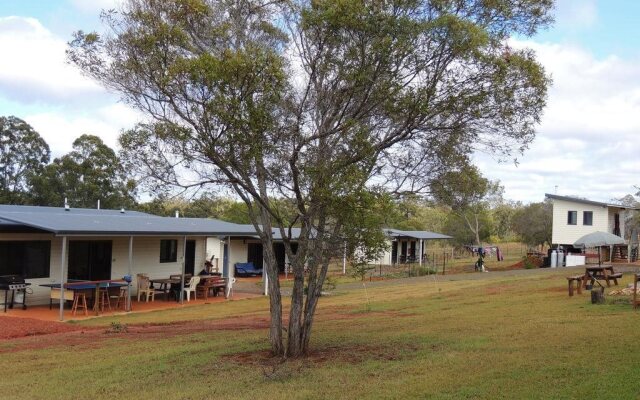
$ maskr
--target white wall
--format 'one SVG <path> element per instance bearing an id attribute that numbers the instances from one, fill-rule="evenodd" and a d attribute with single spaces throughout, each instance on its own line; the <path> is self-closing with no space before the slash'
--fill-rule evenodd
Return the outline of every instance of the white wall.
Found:
<path id="1" fill-rule="evenodd" d="M 140 273 L 146 273 L 151 278 L 160 278 L 167 277 L 171 274 L 181 273 L 183 257 L 183 237 L 133 237 L 133 253 L 132 274 L 134 278 L 132 294 L 135 294 L 135 274 Z M 49 302 L 50 288 L 37 286 L 45 283 L 60 283 L 60 270 L 62 238 L 47 234 L 0 234 L 0 240 L 51 240 L 50 276 L 46 278 L 29 279 L 33 293 L 27 297 L 27 304 L 44 304 Z M 128 273 L 129 255 L 129 237 L 71 237 L 67 240 L 112 240 L 112 256 L 111 279 L 119 279 Z M 164 239 L 176 239 L 178 243 L 177 258 L 176 262 L 166 263 L 160 263 L 160 241 Z M 196 274 L 203 268 L 205 259 L 205 237 L 187 237 L 187 240 L 195 240 L 196 244 L 195 253 L 194 269 Z M 67 246 L 67 261 L 68 263 L 68 244 Z M 65 281 L 67 274 L 65 269 Z"/>
<path id="2" fill-rule="evenodd" d="M 206 259 L 209 260 L 213 256 L 215 256 L 212 263 L 213 263 L 214 272 L 222 273 L 223 269 L 223 257 L 224 251 L 223 244 L 221 239 L 217 237 L 206 237 Z"/>
<path id="3" fill-rule="evenodd" d="M 585 235 L 597 231 L 613 232 L 609 227 L 609 214 L 608 207 L 581 203 L 562 200 L 557 199 L 553 199 L 553 209 L 552 244 L 573 244 L 576 240 Z M 587 225 L 583 224 L 583 211 L 593 211 L 593 225 Z M 567 223 L 569 211 L 577 211 L 577 225 L 571 225 Z"/>

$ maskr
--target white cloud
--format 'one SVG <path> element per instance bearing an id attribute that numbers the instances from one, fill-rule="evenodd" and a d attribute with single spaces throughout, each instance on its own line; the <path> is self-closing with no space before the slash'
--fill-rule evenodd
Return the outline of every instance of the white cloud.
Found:
<path id="1" fill-rule="evenodd" d="M 45 103 L 54 101 L 77 102 L 85 103 L 94 101 L 95 96 L 104 93 L 103 89 L 95 83 L 82 75 L 76 68 L 66 63 L 65 52 L 67 46 L 65 40 L 55 36 L 36 19 L 11 16 L 9 17 L 0 17 L 0 54 L 4 55 L 0 68 L 0 95 L 8 100 L 26 103 Z"/>
<path id="2" fill-rule="evenodd" d="M 558 28 L 575 31 L 593 27 L 597 23 L 598 19 L 597 5 L 595 0 L 557 0 L 555 5 L 556 25 Z"/>
<path id="3" fill-rule="evenodd" d="M 116 149 L 117 139 L 122 129 L 127 129 L 133 126 L 136 122 L 141 120 L 141 115 L 121 104 L 113 104 L 82 114 L 61 113 L 53 111 L 34 114 L 25 116 L 24 120 L 32 126 L 45 140 L 50 146 L 53 158 L 67 153 L 71 150 L 73 141 L 83 134 L 99 135 L 110 148 Z"/>
<path id="4" fill-rule="evenodd" d="M 117 102 L 116 98 L 90 79 L 82 76 L 78 69 L 66 63 L 65 52 L 67 46 L 65 40 L 55 35 L 35 19 L 19 17 L 0 17 L 0 53 L 12 55 L 4 58 L 0 66 L 0 95 L 8 106 L 2 110 L 2 115 L 15 115 L 23 119 L 35 128 L 49 144 L 54 157 L 60 156 L 71 150 L 73 141 L 82 134 L 93 134 L 101 137 L 109 147 L 115 148 L 120 130 L 132 127 L 136 122 L 141 120 L 141 115 L 123 104 Z"/>
<path id="5" fill-rule="evenodd" d="M 490 179 L 500 179 L 505 187 L 507 198 L 526 201 L 542 201 L 545 192 L 553 192 L 557 184 L 559 194 L 579 194 L 590 199 L 607 201 L 635 191 L 633 185 L 640 184 L 636 146 L 640 125 L 640 63 L 613 55 L 598 59 L 587 51 L 574 46 L 557 44 L 513 41 L 514 48 L 526 46 L 535 50 L 540 61 L 552 76 L 553 84 L 549 92 L 548 105 L 544 113 L 535 142 L 520 160 L 520 165 L 506 164 L 498 165 L 481 156 L 476 157 L 480 167 Z"/>

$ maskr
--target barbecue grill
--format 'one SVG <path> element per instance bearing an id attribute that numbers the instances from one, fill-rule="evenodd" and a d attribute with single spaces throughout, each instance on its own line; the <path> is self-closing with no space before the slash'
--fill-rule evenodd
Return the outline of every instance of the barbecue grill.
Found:
<path id="1" fill-rule="evenodd" d="M 0 291 L 3 290 L 5 291 L 4 307 L 4 312 L 7 312 L 7 307 L 11 309 L 13 308 L 14 304 L 22 304 L 23 311 L 27 309 L 26 301 L 27 287 L 31 285 L 31 283 L 27 283 L 23 277 L 19 275 L 5 275 L 0 277 Z M 16 302 L 16 292 L 22 292 L 22 302 Z M 11 298 L 9 302 L 9 292 L 11 292 Z"/>

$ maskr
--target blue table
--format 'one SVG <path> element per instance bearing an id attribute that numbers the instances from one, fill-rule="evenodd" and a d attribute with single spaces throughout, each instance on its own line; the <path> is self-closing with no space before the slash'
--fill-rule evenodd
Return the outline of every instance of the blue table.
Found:
<path id="1" fill-rule="evenodd" d="M 94 282 L 88 281 L 84 282 L 80 281 L 81 282 L 69 282 L 64 284 L 64 291 L 63 295 L 64 300 L 73 300 L 76 291 L 94 291 L 94 310 L 98 315 L 99 309 L 99 290 L 102 288 L 119 288 L 128 286 L 128 283 L 121 281 L 98 281 Z M 52 303 L 53 299 L 60 299 L 60 285 L 58 282 L 53 284 L 40 284 L 39 286 L 52 288 L 50 299 L 50 310 L 52 307 Z"/>

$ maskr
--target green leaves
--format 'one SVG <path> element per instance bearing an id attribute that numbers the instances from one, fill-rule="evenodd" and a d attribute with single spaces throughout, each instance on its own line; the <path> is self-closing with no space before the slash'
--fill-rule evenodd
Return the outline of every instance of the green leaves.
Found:
<path id="1" fill-rule="evenodd" d="M 42 137 L 29 125 L 24 121 L 16 117 L 11 116 L 7 117 L 0 117 L 0 203 L 9 204 L 21 204 L 29 202 L 29 182 L 32 176 L 39 174 L 50 159 L 50 151 L 49 147 Z"/>
<path id="2" fill-rule="evenodd" d="M 490 185 L 484 180 L 461 181 L 463 195 L 438 189 L 436 179 L 464 166 L 473 151 L 484 150 L 501 158 L 510 157 L 528 146 L 545 103 L 547 78 L 531 53 L 509 50 L 506 39 L 513 34 L 534 32 L 548 23 L 551 0 L 404 0 L 382 1 L 322 0 L 277 1 L 261 0 L 128 0 L 122 13 L 108 13 L 103 20 L 110 31 L 100 39 L 82 34 L 70 44 L 69 59 L 148 117 L 150 121 L 125 134 L 121 140 L 128 167 L 150 182 L 148 189 L 175 188 L 182 190 L 230 190 L 245 202 L 253 224 L 286 229 L 288 224 L 301 224 L 302 234 L 295 256 L 285 240 L 289 258 L 298 270 L 308 265 L 314 286 L 306 300 L 311 318 L 330 258 L 341 252 L 343 240 L 366 261 L 381 249 L 380 231 L 390 194 L 441 192 L 442 200 L 452 205 L 480 204 Z M 295 333 L 303 326 L 310 330 L 311 322 L 300 320 L 302 299 L 294 296 L 295 311 L 290 314 L 292 341 L 307 336 Z M 265 248 L 271 248 L 270 233 L 261 232 Z"/>
<path id="3" fill-rule="evenodd" d="M 30 181 L 32 188 L 32 201 L 39 205 L 62 206 L 66 197 L 71 207 L 84 207 L 93 208 L 100 199 L 102 207 L 116 209 L 123 207 L 130 208 L 135 202 L 134 198 L 136 184 L 129 179 L 114 151 L 103 143 L 99 137 L 91 135 L 83 135 L 74 141 L 72 151 L 49 164 L 39 174 L 32 176 Z"/>

